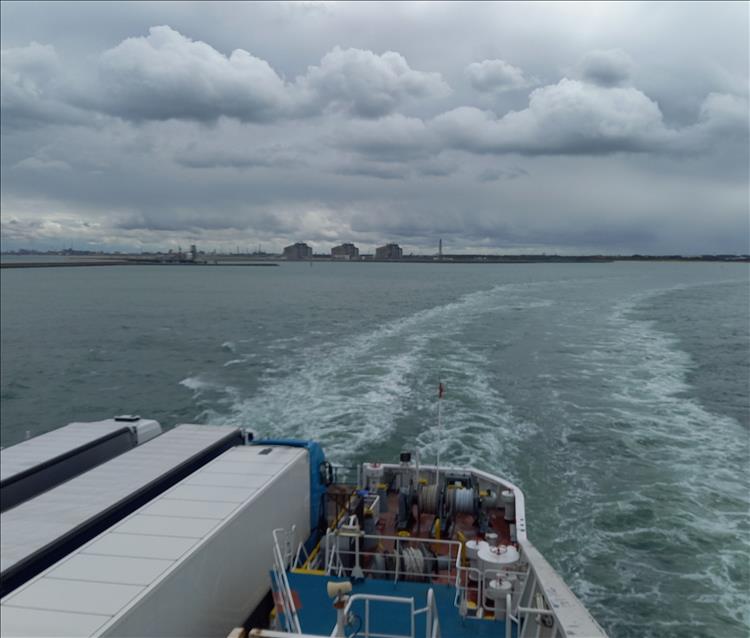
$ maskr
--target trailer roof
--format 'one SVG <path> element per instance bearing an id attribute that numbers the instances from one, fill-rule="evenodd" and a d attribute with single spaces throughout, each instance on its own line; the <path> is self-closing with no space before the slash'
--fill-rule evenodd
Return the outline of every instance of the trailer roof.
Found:
<path id="1" fill-rule="evenodd" d="M 75 422 L 4 449 L 0 450 L 0 482 L 4 482 L 37 466 L 42 465 L 118 431 L 130 429 L 130 423 L 108 419 L 95 422 Z"/>
<path id="2" fill-rule="evenodd" d="M 240 446 L 228 450 L 116 525 L 66 557 L 3 599 L 0 617 L 0 634 L 4 636 L 97 636 L 131 609 L 215 533 L 225 525 L 293 462 L 308 453 L 304 449 L 273 446 Z M 248 530 L 248 540 L 252 540 L 252 530 Z"/>
<path id="3" fill-rule="evenodd" d="M 19 570 L 36 559 L 56 543 L 77 533 L 84 527 L 111 513 L 113 509 L 137 497 L 215 446 L 228 439 L 241 436 L 237 428 L 182 425 L 36 497 L 0 514 L 0 573 L 5 580 L 11 570 Z"/>

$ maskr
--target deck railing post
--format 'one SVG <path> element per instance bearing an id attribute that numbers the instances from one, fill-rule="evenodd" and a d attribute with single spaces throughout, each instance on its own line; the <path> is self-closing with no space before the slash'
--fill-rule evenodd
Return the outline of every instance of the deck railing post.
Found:
<path id="1" fill-rule="evenodd" d="M 431 597 L 432 591 L 431 588 L 428 592 L 428 601 L 426 617 L 426 621 L 425 638 L 431 638 L 432 628 L 432 602 Z"/>
<path id="2" fill-rule="evenodd" d="M 505 631 L 505 638 L 512 638 L 512 626 L 511 613 L 512 599 L 511 594 L 506 594 L 506 608 Z"/>
<path id="3" fill-rule="evenodd" d="M 398 582 L 399 575 L 400 561 L 401 552 L 400 551 L 400 540 L 396 540 L 396 550 L 395 552 L 396 556 L 395 575 L 394 582 Z"/>
<path id="4" fill-rule="evenodd" d="M 297 613 L 291 593 L 291 589 L 287 578 L 285 562 L 280 550 L 278 535 L 279 532 L 286 532 L 280 528 L 274 530 L 273 534 L 274 540 L 273 557 L 274 555 L 274 570 L 277 574 L 280 593 L 284 606 L 284 610 L 285 618 L 289 620 L 292 629 L 301 634 L 301 630 Z"/>

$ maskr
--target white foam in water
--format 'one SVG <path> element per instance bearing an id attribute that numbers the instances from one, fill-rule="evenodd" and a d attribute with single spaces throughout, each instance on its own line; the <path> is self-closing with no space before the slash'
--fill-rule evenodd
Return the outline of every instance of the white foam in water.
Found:
<path id="1" fill-rule="evenodd" d="M 449 373 L 453 383 L 447 386 L 448 397 L 443 403 L 442 434 L 436 419 L 432 419 L 417 439 L 418 446 L 428 459 L 435 458 L 439 447 L 441 454 L 442 462 L 458 466 L 475 466 L 493 471 L 514 480 L 514 472 L 507 462 L 518 449 L 518 442 L 535 430 L 535 426 L 516 417 L 512 409 L 495 388 L 487 372 L 489 362 L 484 354 L 458 346 L 444 361 L 444 370 Z M 452 398 L 458 392 L 458 401 Z"/>
<path id="2" fill-rule="evenodd" d="M 561 543 L 585 537 L 587 543 L 576 547 L 577 556 L 571 557 L 571 569 L 579 573 L 573 584 L 589 601 L 612 600 L 613 592 L 585 580 L 586 567 L 610 555 L 614 570 L 611 580 L 618 602 L 601 606 L 601 618 L 615 634 L 627 631 L 633 635 L 705 635 L 705 629 L 717 621 L 718 615 L 750 626 L 747 592 L 738 586 L 736 574 L 744 560 L 747 564 L 748 485 L 742 481 L 747 432 L 732 418 L 711 413 L 686 394 L 690 389 L 686 376 L 694 364 L 688 354 L 680 349 L 677 339 L 658 331 L 653 322 L 635 318 L 634 312 L 649 296 L 643 294 L 619 306 L 610 318 L 609 328 L 594 349 L 579 357 L 585 365 L 584 374 L 591 379 L 599 379 L 612 386 L 610 411 L 625 425 L 612 431 L 613 440 L 636 455 L 631 469 L 625 460 L 592 455 L 590 450 L 579 448 L 580 457 L 570 462 L 580 467 L 593 466 L 590 473 L 615 474 L 604 489 L 597 489 L 597 483 L 575 484 L 590 511 L 583 510 L 578 526 L 566 526 Z M 684 600 L 680 621 L 652 619 L 647 623 L 636 614 L 623 618 L 622 610 L 638 608 L 627 600 L 659 605 L 661 600 Z M 650 526 L 633 525 L 628 517 L 623 529 L 599 528 L 595 521 L 610 522 L 621 512 L 628 514 L 642 513 L 652 519 Z M 612 483 L 623 485 L 612 502 Z M 662 562 L 670 569 L 658 568 Z"/>
<path id="3" fill-rule="evenodd" d="M 179 384 L 193 391 L 193 399 L 200 405 L 203 401 L 203 397 L 209 394 L 212 398 L 211 404 L 215 404 L 220 407 L 224 407 L 229 408 L 240 400 L 240 392 L 237 388 L 230 386 L 216 383 L 197 376 L 186 378 L 180 381 Z M 212 408 L 206 408 L 200 414 L 196 416 L 195 421 L 200 422 L 206 420 L 216 422 L 220 417 L 218 412 Z"/>
<path id="4" fill-rule="evenodd" d="M 362 454 L 374 443 L 382 443 L 392 436 L 401 418 L 407 416 L 414 406 L 425 403 L 426 422 L 420 425 L 424 430 L 418 440 L 432 455 L 436 442 L 434 402 L 441 365 L 450 388 L 452 378 L 461 380 L 455 390 L 474 396 L 475 409 L 464 409 L 460 402 L 453 401 L 444 421 L 445 441 L 452 440 L 450 451 L 453 461 L 470 462 L 497 455 L 498 439 L 509 445 L 516 438 L 509 410 L 482 371 L 486 361 L 462 348 L 456 339 L 447 351 L 438 343 L 458 334 L 462 327 L 481 314 L 509 310 L 535 302 L 519 299 L 510 304 L 507 297 L 514 291 L 528 292 L 529 285 L 512 284 L 469 294 L 452 303 L 428 309 L 388 323 L 372 331 L 322 346 L 303 349 L 284 347 L 288 343 L 275 343 L 270 347 L 279 351 L 281 359 L 267 372 L 260 391 L 256 396 L 240 400 L 223 422 L 248 425 L 263 435 L 305 437 L 320 440 L 334 459 L 342 462 Z M 295 339 L 282 341 L 296 345 Z"/>
<path id="5" fill-rule="evenodd" d="M 221 348 L 232 353 L 236 353 L 237 347 L 235 343 L 231 341 L 227 341 L 223 343 L 222 342 Z"/>
<path id="6" fill-rule="evenodd" d="M 228 361 L 223 364 L 223 367 L 229 367 L 243 364 L 247 362 L 247 358 L 242 358 L 240 359 L 233 359 Z"/>
<path id="7" fill-rule="evenodd" d="M 201 391 L 212 387 L 212 384 L 203 380 L 198 377 L 189 377 L 180 381 L 179 384 L 191 390 L 195 393 L 199 393 Z"/>

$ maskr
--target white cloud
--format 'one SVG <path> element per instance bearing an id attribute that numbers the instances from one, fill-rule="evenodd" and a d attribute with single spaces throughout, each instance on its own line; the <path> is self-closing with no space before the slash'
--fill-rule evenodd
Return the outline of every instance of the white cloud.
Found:
<path id="1" fill-rule="evenodd" d="M 17 80 L 19 73 L 23 73 L 27 90 L 38 90 L 39 85 L 54 78 L 61 68 L 60 59 L 54 47 L 50 45 L 43 45 L 33 41 L 28 46 L 2 50 L 2 61 L 4 73 L 13 74 Z"/>
<path id="2" fill-rule="evenodd" d="M 700 154 L 719 147 L 729 157 L 731 147 L 738 147 L 746 164 L 750 145 L 750 112 L 747 97 L 721 93 L 711 93 L 702 102 L 697 120 L 694 124 L 684 127 L 674 145 L 676 150 L 693 154 Z"/>
<path id="3" fill-rule="evenodd" d="M 356 117 L 375 118 L 387 115 L 412 100 L 446 95 L 450 89 L 439 74 L 413 70 L 401 54 L 388 52 L 378 55 L 368 50 L 335 48 L 324 56 L 318 66 L 310 66 L 306 73 L 289 82 L 280 76 L 268 62 L 242 49 L 235 49 L 228 57 L 205 42 L 194 41 L 168 26 L 150 27 L 148 36 L 129 38 L 101 55 L 97 85 L 89 86 L 80 100 L 88 106 L 133 121 L 179 119 L 209 122 L 224 116 L 247 122 L 264 122 L 292 117 L 314 116 L 329 111 L 342 112 Z"/>
<path id="4" fill-rule="evenodd" d="M 306 75 L 297 79 L 296 87 L 299 91 L 302 108 L 311 108 L 315 111 L 330 109 L 365 118 L 378 118 L 393 112 L 401 105 L 413 99 L 441 97 L 449 93 L 450 89 L 439 73 L 417 71 L 411 68 L 403 56 L 391 51 L 378 55 L 371 51 L 358 49 L 343 49 L 336 47 L 322 58 L 321 65 L 309 67 Z"/>
<path id="5" fill-rule="evenodd" d="M 84 114 L 60 101 L 56 95 L 60 87 L 63 65 L 54 47 L 33 42 L 29 46 L 5 49 L 0 53 L 0 111 L 3 129 L 24 128 L 44 123 L 79 123 L 85 121 Z"/>
<path id="6" fill-rule="evenodd" d="M 275 119 L 288 108 L 288 97 L 284 82 L 267 62 L 239 48 L 227 57 L 204 42 L 191 40 L 168 26 L 150 27 L 148 36 L 129 38 L 102 54 L 99 69 L 99 85 L 91 89 L 96 93 L 90 102 L 111 114 L 134 120 L 192 119 L 202 121 L 214 120 L 223 115 L 253 122 Z"/>
<path id="7" fill-rule="evenodd" d="M 740 130 L 747 130 L 750 117 L 747 97 L 728 94 L 712 93 L 705 98 L 700 110 L 700 125 L 710 129 L 715 132 L 736 132 Z"/>
<path id="8" fill-rule="evenodd" d="M 659 106 L 635 88 L 606 88 L 564 78 L 559 83 L 534 90 L 530 95 L 528 107 L 520 111 L 512 111 L 499 118 L 490 112 L 471 107 L 460 107 L 435 118 L 433 126 L 449 146 L 479 153 L 567 154 L 604 154 L 621 151 L 640 151 L 659 150 L 674 138 L 675 133 L 665 127 Z"/>
<path id="9" fill-rule="evenodd" d="M 481 92 L 504 91 L 520 89 L 530 86 L 533 82 L 525 76 L 523 70 L 499 59 L 474 62 L 466 67 L 465 73 L 474 89 Z"/>
<path id="10" fill-rule="evenodd" d="M 658 104 L 635 87 L 602 86 L 564 78 L 559 83 L 535 89 L 530 95 L 527 107 L 498 117 L 492 112 L 464 105 L 429 120 L 395 114 L 374 122 L 363 121 L 350 123 L 339 130 L 334 143 L 339 148 L 372 160 L 397 162 L 420 160 L 454 149 L 481 154 L 574 155 L 604 155 L 624 152 L 660 155 L 685 152 L 700 153 L 715 147 L 723 140 L 745 141 L 748 129 L 748 104 L 746 98 L 728 94 L 711 94 L 704 100 L 695 124 L 682 127 L 667 127 Z"/>

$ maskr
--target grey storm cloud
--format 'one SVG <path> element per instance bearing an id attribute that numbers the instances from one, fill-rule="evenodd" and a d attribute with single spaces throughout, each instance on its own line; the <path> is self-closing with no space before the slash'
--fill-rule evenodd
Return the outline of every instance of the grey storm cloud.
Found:
<path id="1" fill-rule="evenodd" d="M 371 177 L 379 179 L 394 180 L 403 180 L 407 178 L 409 170 L 408 167 L 401 166 L 375 161 L 357 161 L 353 162 L 348 162 L 336 168 L 335 172 L 341 175 Z"/>
<path id="2" fill-rule="evenodd" d="M 278 247 L 296 238 L 322 242 L 353 239 L 367 248 L 392 238 L 412 248 L 434 244 L 437 234 L 469 250 L 540 246 L 563 250 L 748 251 L 748 6 L 743 4 L 664 4 L 658 12 L 637 4 L 545 5 L 510 3 L 371 4 L 235 3 L 228 21 L 226 5 L 206 3 L 44 4 L 4 2 L 2 11 L 0 191 L 3 247 L 58 246 L 62 242 L 123 247 L 170 247 L 186 240 L 232 246 L 241 237 Z"/>
<path id="3" fill-rule="evenodd" d="M 608 50 L 597 50 L 588 52 L 580 62 L 581 73 L 584 79 L 603 86 L 615 86 L 623 84 L 629 80 L 634 67 L 634 63 L 631 57 L 624 51 L 620 49 L 610 49 Z"/>
<path id="4" fill-rule="evenodd" d="M 298 154 L 288 149 L 271 147 L 248 151 L 240 151 L 212 148 L 202 149 L 192 145 L 188 148 L 183 150 L 176 154 L 174 160 L 181 166 L 198 169 L 215 168 L 235 168 L 239 169 L 258 168 L 282 168 L 286 169 L 303 167 L 307 164 Z"/>
<path id="5" fill-rule="evenodd" d="M 477 179 L 481 182 L 486 182 L 495 181 L 503 179 L 515 179 L 529 175 L 528 171 L 518 167 L 502 168 L 495 167 L 485 169 L 479 174 Z"/>
<path id="6" fill-rule="evenodd" d="M 25 47 L 2 50 L 0 80 L 0 110 L 3 127 L 12 128 L 32 126 L 39 122 L 52 123 L 81 123 L 85 121 L 85 113 L 65 103 L 57 97 L 63 87 L 59 81 L 64 68 L 53 46 L 33 42 Z"/>
<path id="7" fill-rule="evenodd" d="M 410 117 L 399 114 L 395 114 L 376 121 L 355 121 L 337 130 L 333 140 L 337 147 L 378 160 L 400 162 L 405 160 L 427 157 L 439 150 L 439 141 L 427 123 L 420 118 Z"/>

